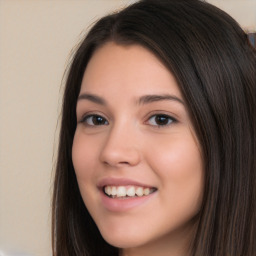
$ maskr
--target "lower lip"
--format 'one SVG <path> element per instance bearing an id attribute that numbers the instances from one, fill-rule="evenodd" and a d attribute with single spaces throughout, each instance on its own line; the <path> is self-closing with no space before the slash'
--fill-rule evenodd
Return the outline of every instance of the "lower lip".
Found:
<path id="1" fill-rule="evenodd" d="M 146 196 L 139 197 L 121 198 L 111 198 L 102 192 L 101 193 L 101 197 L 103 206 L 108 210 L 114 212 L 123 212 L 129 210 L 133 208 L 138 207 L 146 203 L 153 198 L 156 193 L 157 192 L 153 192 L 153 193 Z"/>

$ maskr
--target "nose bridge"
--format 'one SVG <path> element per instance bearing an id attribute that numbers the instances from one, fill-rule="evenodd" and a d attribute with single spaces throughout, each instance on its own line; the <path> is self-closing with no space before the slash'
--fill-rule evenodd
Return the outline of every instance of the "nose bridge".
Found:
<path id="1" fill-rule="evenodd" d="M 137 165 L 140 160 L 140 155 L 137 138 L 137 133 L 135 125 L 128 124 L 127 122 L 117 122 L 110 128 L 100 155 L 101 161 L 108 165 L 117 167 L 120 165 L 132 165 L 130 166 Z"/>

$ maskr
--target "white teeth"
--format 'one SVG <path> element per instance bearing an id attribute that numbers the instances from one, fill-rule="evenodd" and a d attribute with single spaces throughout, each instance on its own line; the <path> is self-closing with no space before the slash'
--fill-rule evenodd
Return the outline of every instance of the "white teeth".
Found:
<path id="1" fill-rule="evenodd" d="M 122 186 L 121 186 L 117 188 L 117 197 L 122 197 L 126 196 L 126 188 Z"/>
<path id="2" fill-rule="evenodd" d="M 136 197 L 146 196 L 154 192 L 156 190 L 152 188 L 147 188 L 131 186 L 126 187 L 124 186 L 105 186 L 104 189 L 104 191 L 108 196 L 113 197 L 133 197 L 138 196 Z"/>
<path id="3" fill-rule="evenodd" d="M 135 188 L 133 187 L 129 187 L 126 192 L 127 195 L 132 197 L 135 196 Z"/>
<path id="4" fill-rule="evenodd" d="M 144 192 L 144 195 L 149 195 L 150 193 L 150 189 L 149 188 L 145 188 L 143 192 Z"/>
<path id="5" fill-rule="evenodd" d="M 106 186 L 108 187 L 105 187 L 105 192 L 107 195 L 111 195 L 112 191 L 111 187 L 110 186 Z"/>
<path id="6" fill-rule="evenodd" d="M 110 186 L 110 191 L 111 191 L 109 195 L 116 196 L 117 195 L 117 191 L 116 187 L 112 187 L 112 189 Z"/>
<path id="7" fill-rule="evenodd" d="M 138 187 L 136 190 L 136 195 L 139 196 L 143 196 L 143 188 L 142 187 Z"/>

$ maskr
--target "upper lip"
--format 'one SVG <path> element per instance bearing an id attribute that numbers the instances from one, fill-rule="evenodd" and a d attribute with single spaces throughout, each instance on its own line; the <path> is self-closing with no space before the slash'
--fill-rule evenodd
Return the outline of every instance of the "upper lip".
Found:
<path id="1" fill-rule="evenodd" d="M 131 179 L 121 178 L 105 177 L 107 178 L 103 178 L 98 182 L 97 187 L 102 188 L 108 185 L 111 186 L 125 186 L 130 185 L 144 187 L 153 188 L 153 186 L 148 184 L 142 183 Z"/>

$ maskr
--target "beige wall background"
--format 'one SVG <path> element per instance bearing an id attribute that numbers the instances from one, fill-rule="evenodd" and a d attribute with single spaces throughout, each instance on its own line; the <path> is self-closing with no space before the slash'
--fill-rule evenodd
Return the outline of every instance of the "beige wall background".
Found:
<path id="1" fill-rule="evenodd" d="M 61 100 L 61 80 L 71 49 L 79 40 L 91 23 L 104 14 L 134 1 L 121 0 L 0 0 L 0 256 L 9 255 L 51 256 L 50 245 L 50 205 L 52 174 L 52 168 L 55 158 L 57 134 L 56 130 Z M 211 0 L 210 2 L 227 11 L 245 28 L 256 31 L 256 0 Z"/>

